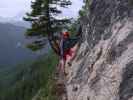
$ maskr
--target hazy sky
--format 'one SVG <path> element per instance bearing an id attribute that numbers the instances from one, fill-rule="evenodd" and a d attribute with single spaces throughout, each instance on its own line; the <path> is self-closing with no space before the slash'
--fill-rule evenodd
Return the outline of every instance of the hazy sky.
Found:
<path id="1" fill-rule="evenodd" d="M 30 10 L 30 4 L 31 0 L 1 0 L 0 5 L 0 16 L 5 17 L 18 17 L 19 19 L 20 15 L 22 17 L 25 13 L 26 12 Z M 81 2 L 84 0 L 70 0 L 74 3 L 73 4 L 69 9 L 68 11 L 68 9 L 63 11 L 65 11 L 65 16 L 67 16 L 76 17 L 77 15 L 78 10 L 82 7 L 83 3 Z"/>

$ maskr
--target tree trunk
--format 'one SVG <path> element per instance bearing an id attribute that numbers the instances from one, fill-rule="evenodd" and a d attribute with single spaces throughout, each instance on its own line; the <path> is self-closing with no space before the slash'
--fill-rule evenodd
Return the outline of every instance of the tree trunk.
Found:
<path id="1" fill-rule="evenodd" d="M 47 25 L 47 29 L 48 39 L 51 47 L 57 55 L 60 55 L 60 51 L 59 46 L 55 39 L 54 40 L 54 36 L 52 32 L 51 31 L 50 17 L 49 6 L 49 5 L 47 7 L 47 18 L 48 20 Z M 49 0 L 47 0 L 47 3 L 49 4 Z"/>

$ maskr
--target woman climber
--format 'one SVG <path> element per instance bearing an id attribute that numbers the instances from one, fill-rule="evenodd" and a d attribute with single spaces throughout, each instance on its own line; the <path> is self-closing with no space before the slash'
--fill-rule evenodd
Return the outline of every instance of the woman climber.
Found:
<path id="1" fill-rule="evenodd" d="M 82 30 L 80 25 L 78 32 L 74 37 L 70 37 L 70 33 L 69 32 L 65 32 L 61 33 L 61 37 L 59 45 L 60 51 L 60 57 L 59 66 L 58 66 L 60 71 L 62 71 L 65 75 L 66 73 L 65 74 L 65 69 L 66 61 L 68 65 L 71 66 L 71 63 L 75 57 L 79 44 L 77 43 L 79 43 L 81 39 L 81 36 Z"/>

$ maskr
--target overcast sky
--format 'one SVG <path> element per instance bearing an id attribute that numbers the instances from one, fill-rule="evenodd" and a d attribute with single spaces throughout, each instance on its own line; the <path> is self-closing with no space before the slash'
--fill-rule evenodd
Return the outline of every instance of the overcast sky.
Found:
<path id="1" fill-rule="evenodd" d="M 1 0 L 0 5 L 0 16 L 3 17 L 14 17 L 19 18 L 20 16 L 22 17 L 25 13 L 26 12 L 30 10 L 30 6 L 31 0 Z M 65 13 L 65 16 L 76 17 L 78 13 L 78 10 L 82 7 L 83 3 L 81 2 L 84 0 L 71 0 L 73 4 L 72 5 L 69 9 L 63 11 L 65 11 L 64 15 Z"/>

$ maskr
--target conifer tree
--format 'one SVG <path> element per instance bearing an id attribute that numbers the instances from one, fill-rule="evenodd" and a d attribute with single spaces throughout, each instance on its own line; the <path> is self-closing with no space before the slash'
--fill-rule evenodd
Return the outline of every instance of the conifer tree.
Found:
<path id="1" fill-rule="evenodd" d="M 51 46 L 57 54 L 58 53 L 59 53 L 57 46 L 58 46 L 58 45 L 55 38 L 55 33 L 58 33 L 63 29 L 64 25 L 65 25 L 70 22 L 70 19 L 59 19 L 57 16 L 63 12 L 60 9 L 59 11 L 59 7 L 65 7 L 65 8 L 69 6 L 70 4 L 71 6 L 71 1 L 67 0 L 34 0 L 36 1 L 32 2 L 31 6 L 32 10 L 31 12 L 26 14 L 26 17 L 24 17 L 24 20 L 31 22 L 32 26 L 31 28 L 27 30 L 27 34 L 25 35 L 33 37 L 34 36 L 36 36 L 41 38 L 43 37 L 47 37 Z M 31 44 L 33 45 L 29 45 L 29 48 L 33 49 L 31 50 L 36 50 L 42 48 L 44 44 L 44 43 L 43 39 L 38 41 L 36 40 Z M 56 48 L 55 46 L 56 44 Z"/>
<path id="2" fill-rule="evenodd" d="M 79 17 L 82 17 L 86 15 L 86 11 L 88 11 L 89 10 L 90 0 L 83 0 L 84 4 L 82 7 L 82 8 L 79 12 Z"/>

